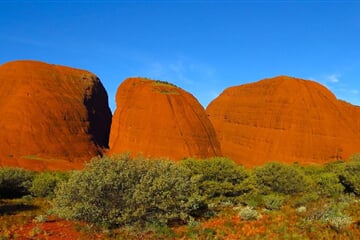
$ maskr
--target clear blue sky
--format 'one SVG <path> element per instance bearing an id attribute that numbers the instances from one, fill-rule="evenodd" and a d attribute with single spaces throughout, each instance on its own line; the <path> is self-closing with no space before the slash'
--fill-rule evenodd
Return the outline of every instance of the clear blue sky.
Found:
<path id="1" fill-rule="evenodd" d="M 0 64 L 17 59 L 32 59 L 89 70 L 99 76 L 108 92 L 110 107 L 114 110 L 116 89 L 125 78 L 132 76 L 142 76 L 171 82 L 192 93 L 204 107 L 227 87 L 256 81 L 264 78 L 285 75 L 314 80 L 324 84 L 340 98 L 360 106 L 360 1 L 188 1 L 61 1 L 57 1 L 0 1 Z"/>

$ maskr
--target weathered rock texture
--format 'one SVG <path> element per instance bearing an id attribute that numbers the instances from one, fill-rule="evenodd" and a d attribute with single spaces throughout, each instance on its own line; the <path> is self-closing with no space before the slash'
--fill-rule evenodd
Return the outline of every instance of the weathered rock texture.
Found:
<path id="1" fill-rule="evenodd" d="M 316 82 L 281 76 L 248 84 L 228 88 L 221 95 L 211 102 L 207 108 L 207 112 L 215 128 L 224 155 L 233 159 L 237 162 L 249 166 L 260 165 L 266 162 L 275 161 L 290 163 L 297 162 L 302 164 L 323 163 L 346 158 L 350 155 L 360 151 L 360 108 L 339 100 L 325 87 Z"/>
<path id="2" fill-rule="evenodd" d="M 0 166 L 15 166 L 38 170 L 45 169 L 63 169 L 80 168 L 83 162 L 101 153 L 107 147 L 111 122 L 111 112 L 108 106 L 108 99 L 106 91 L 98 78 L 93 74 L 87 71 L 33 61 L 16 61 L 0 65 Z"/>
<path id="3" fill-rule="evenodd" d="M 167 83 L 140 78 L 129 78 L 122 83 L 117 90 L 116 100 L 117 107 L 113 117 L 110 136 L 110 154 L 128 152 L 133 156 L 140 155 L 147 157 L 163 157 L 175 160 L 179 160 L 186 157 L 191 157 L 204 158 L 214 156 L 221 155 L 220 145 L 216 137 L 215 131 L 203 108 L 199 103 L 192 95 L 177 87 Z"/>

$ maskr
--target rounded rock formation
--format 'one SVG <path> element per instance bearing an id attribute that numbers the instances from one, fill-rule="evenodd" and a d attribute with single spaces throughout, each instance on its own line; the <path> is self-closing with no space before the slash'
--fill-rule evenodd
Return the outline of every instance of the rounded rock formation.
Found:
<path id="1" fill-rule="evenodd" d="M 146 157 L 161 157 L 168 158 L 172 160 L 179 160 L 188 157 L 204 158 L 221 155 L 220 145 L 216 137 L 215 131 L 203 108 L 193 96 L 185 91 L 167 82 L 155 81 L 142 78 L 129 78 L 122 83 L 117 90 L 116 99 L 117 107 L 114 114 L 112 122 L 109 145 L 111 154 L 118 154 L 127 152 L 134 156 L 139 155 Z"/>
<path id="2" fill-rule="evenodd" d="M 109 108 L 107 94 L 99 79 L 93 74 L 87 71 L 34 61 L 15 61 L 0 65 L 0 166 L 11 166 L 22 167 L 36 170 L 49 169 L 72 169 L 82 167 L 83 162 L 97 155 L 102 154 L 103 150 L 108 147 L 108 141 L 111 122 L 111 112 Z"/>
<path id="3" fill-rule="evenodd" d="M 360 108 L 339 100 L 326 88 L 318 83 L 312 81 L 282 76 L 263 80 L 257 82 L 228 88 L 219 96 L 208 105 L 207 112 L 217 134 L 224 156 L 232 158 L 233 160 L 246 166 L 253 166 L 260 165 L 266 162 L 275 161 L 290 163 L 297 162 L 303 164 L 322 163 L 345 159 L 351 155 L 360 151 Z"/>

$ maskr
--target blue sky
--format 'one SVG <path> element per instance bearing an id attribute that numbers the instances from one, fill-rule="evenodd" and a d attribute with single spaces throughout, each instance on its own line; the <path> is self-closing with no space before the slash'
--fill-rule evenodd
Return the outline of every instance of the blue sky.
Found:
<path id="1" fill-rule="evenodd" d="M 132 76 L 142 76 L 171 82 L 192 93 L 204 107 L 227 87 L 257 81 L 264 78 L 285 75 L 314 80 L 326 85 L 339 98 L 360 106 L 360 1 L 191 1 L 61 1 L 0 1 L 0 64 L 13 60 L 24 59 L 37 60 L 89 70 L 99 76 L 108 92 L 110 107 L 114 110 L 116 89 L 125 78 Z"/>

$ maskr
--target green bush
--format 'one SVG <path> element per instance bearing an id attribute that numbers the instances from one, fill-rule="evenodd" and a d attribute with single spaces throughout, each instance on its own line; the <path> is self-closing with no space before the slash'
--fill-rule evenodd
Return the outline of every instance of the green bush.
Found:
<path id="1" fill-rule="evenodd" d="M 168 224 L 174 221 L 186 221 L 191 218 L 192 214 L 196 211 L 204 207 L 203 201 L 196 191 L 197 178 L 192 177 L 190 170 L 169 161 L 141 159 L 131 159 L 125 155 L 110 158 L 105 156 L 103 159 L 94 159 L 81 171 L 77 171 L 72 173 L 67 181 L 60 183 L 55 192 L 54 205 L 53 212 L 61 217 L 91 222 L 112 227 L 128 224 L 137 223 L 142 225 L 148 223 L 153 223 Z"/>
<path id="2" fill-rule="evenodd" d="M 342 186 L 344 194 L 345 193 L 351 193 L 355 194 L 359 196 L 360 194 L 360 154 L 356 154 L 352 156 L 351 156 L 348 161 L 338 161 L 326 164 L 324 167 L 324 172 L 329 173 L 331 173 L 337 176 L 339 182 Z"/>
<path id="3" fill-rule="evenodd" d="M 309 188 L 310 182 L 308 178 L 298 169 L 295 167 L 287 165 L 280 163 L 268 163 L 263 166 L 258 167 L 254 169 L 253 175 L 255 182 L 256 186 L 260 191 L 261 193 L 266 194 L 274 193 L 289 194 L 291 195 L 302 192 Z"/>
<path id="4" fill-rule="evenodd" d="M 343 163 L 343 167 L 339 173 L 339 178 L 341 183 L 344 187 L 346 193 L 353 193 L 358 196 L 360 196 L 360 161 L 359 157 L 356 157 L 359 155 L 354 155 L 349 161 L 344 164 Z"/>
<path id="5" fill-rule="evenodd" d="M 266 208 L 270 210 L 278 210 L 283 206 L 285 199 L 285 197 L 278 194 L 271 194 L 263 197 L 263 201 Z"/>
<path id="6" fill-rule="evenodd" d="M 315 176 L 314 180 L 316 183 L 319 190 L 318 191 L 321 196 L 328 197 L 334 197 L 338 196 L 344 192 L 344 187 L 340 182 L 339 177 L 337 174 L 330 172 L 323 172 L 325 173 L 321 173 L 317 176 Z"/>
<path id="7" fill-rule="evenodd" d="M 353 154 L 353 155 L 349 157 L 348 161 L 351 162 L 360 162 L 360 153 L 355 153 L 357 154 Z"/>
<path id="8" fill-rule="evenodd" d="M 200 180 L 199 189 L 200 194 L 205 197 L 207 203 L 213 203 L 233 201 L 237 197 L 249 191 L 249 186 L 244 184 L 244 180 L 248 178 L 248 174 L 242 165 L 236 165 L 232 160 L 225 158 L 215 157 L 208 159 L 201 160 L 191 159 L 187 159 L 180 162 L 181 165 L 189 169 L 193 176 L 197 176 Z"/>
<path id="9" fill-rule="evenodd" d="M 305 193 L 295 201 L 292 205 L 295 207 L 305 206 L 309 204 L 310 203 L 317 201 L 320 199 L 320 195 L 319 197 L 318 193 L 311 191 L 312 192 Z"/>
<path id="10" fill-rule="evenodd" d="M 35 173 L 31 171 L 23 169 L 17 168 L 0 168 L 0 198 L 17 198 L 29 194 L 29 189 L 32 183 Z"/>
<path id="11" fill-rule="evenodd" d="M 55 188 L 59 182 L 66 180 L 68 176 L 68 174 L 63 172 L 48 172 L 50 171 L 45 172 L 37 173 L 33 180 L 31 186 L 30 191 L 33 196 L 40 197 L 50 197 L 50 198 L 54 197 L 54 192 Z"/>

